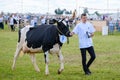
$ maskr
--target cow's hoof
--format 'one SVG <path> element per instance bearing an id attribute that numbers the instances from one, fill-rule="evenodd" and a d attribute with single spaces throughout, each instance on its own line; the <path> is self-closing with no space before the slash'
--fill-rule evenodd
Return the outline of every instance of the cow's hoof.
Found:
<path id="1" fill-rule="evenodd" d="M 44 74 L 47 76 L 50 74 L 48 73 Z"/>
<path id="2" fill-rule="evenodd" d="M 47 77 L 49 75 L 49 71 L 46 71 L 45 74 Z"/>
<path id="3" fill-rule="evenodd" d="M 40 70 L 36 70 L 36 72 L 40 72 Z"/>
<path id="4" fill-rule="evenodd" d="M 37 72 L 40 72 L 40 70 L 38 69 L 34 70 Z"/>
<path id="5" fill-rule="evenodd" d="M 62 69 L 63 70 L 58 70 L 58 74 L 62 74 L 60 73 L 64 70 Z"/>
<path id="6" fill-rule="evenodd" d="M 58 70 L 58 74 L 61 74 L 61 71 Z"/>
<path id="7" fill-rule="evenodd" d="M 16 68 L 12 66 L 12 70 L 14 70 Z"/>

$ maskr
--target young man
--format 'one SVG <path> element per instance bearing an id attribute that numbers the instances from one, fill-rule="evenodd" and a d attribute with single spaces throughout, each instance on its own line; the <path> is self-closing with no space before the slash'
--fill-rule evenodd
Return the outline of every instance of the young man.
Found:
<path id="1" fill-rule="evenodd" d="M 82 63 L 83 69 L 85 73 L 85 75 L 90 75 L 91 73 L 91 71 L 89 69 L 90 66 L 94 60 L 96 56 L 95 55 L 94 48 L 93 47 L 92 38 L 94 35 L 95 30 L 93 26 L 90 22 L 87 21 L 87 17 L 86 14 L 82 14 L 81 17 L 81 19 L 80 24 L 79 22 L 70 34 L 71 36 L 75 34 L 77 34 L 79 39 L 79 46 L 81 53 L 82 59 Z M 89 53 L 91 57 L 89 61 L 87 63 L 86 60 L 86 51 L 88 51 L 88 53 Z"/>

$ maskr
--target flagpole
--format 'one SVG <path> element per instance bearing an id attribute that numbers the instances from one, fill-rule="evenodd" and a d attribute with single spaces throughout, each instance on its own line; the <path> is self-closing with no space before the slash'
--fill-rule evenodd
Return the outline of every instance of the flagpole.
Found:
<path id="1" fill-rule="evenodd" d="M 21 13 L 23 13 L 23 0 L 21 0 Z"/>
<path id="2" fill-rule="evenodd" d="M 77 11 L 78 5 L 78 0 L 76 0 L 76 16 L 78 11 L 78 9 Z"/>
<path id="3" fill-rule="evenodd" d="M 109 14 L 109 0 L 107 0 L 107 11 L 108 9 L 107 13 Z"/>
<path id="4" fill-rule="evenodd" d="M 49 14 L 49 0 L 48 1 L 48 16 Z"/>

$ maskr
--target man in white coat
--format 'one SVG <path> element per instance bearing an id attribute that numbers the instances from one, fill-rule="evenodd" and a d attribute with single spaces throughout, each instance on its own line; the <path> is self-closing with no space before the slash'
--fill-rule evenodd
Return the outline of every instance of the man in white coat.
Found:
<path id="1" fill-rule="evenodd" d="M 81 19 L 80 24 L 79 22 L 70 34 L 71 36 L 75 34 L 77 34 L 79 39 L 79 46 L 81 53 L 82 59 L 82 63 L 83 69 L 85 73 L 85 75 L 90 75 L 91 73 L 90 69 L 89 68 L 91 64 L 92 64 L 96 57 L 93 46 L 92 38 L 94 34 L 95 30 L 93 26 L 90 22 L 87 21 L 87 15 L 86 14 L 82 14 L 81 17 Z M 91 57 L 87 63 L 86 60 L 86 51 L 88 51 L 88 52 Z"/>

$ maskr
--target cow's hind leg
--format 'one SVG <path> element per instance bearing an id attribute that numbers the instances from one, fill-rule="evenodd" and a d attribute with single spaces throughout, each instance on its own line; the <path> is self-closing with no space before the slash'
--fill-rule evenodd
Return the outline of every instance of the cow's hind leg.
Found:
<path id="1" fill-rule="evenodd" d="M 49 73 L 48 65 L 49 63 L 49 55 L 48 51 L 44 53 L 45 63 L 46 65 L 45 70 L 45 74 L 48 75 Z"/>
<path id="2" fill-rule="evenodd" d="M 62 74 L 61 73 L 64 69 L 64 60 L 63 56 L 61 52 L 61 49 L 58 54 L 58 57 L 60 61 L 60 67 L 58 71 L 58 74 Z"/>
<path id="3" fill-rule="evenodd" d="M 14 70 L 16 61 L 18 57 L 22 47 L 18 42 L 17 46 L 16 51 L 14 55 L 13 65 L 12 66 L 12 70 Z"/>
<path id="4" fill-rule="evenodd" d="M 36 63 L 36 59 L 35 54 L 30 54 L 31 60 L 33 64 L 36 71 L 39 72 L 40 72 L 40 71 L 37 64 Z"/>

